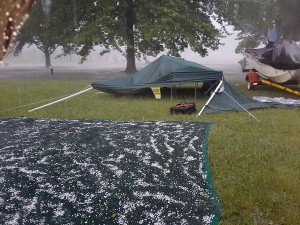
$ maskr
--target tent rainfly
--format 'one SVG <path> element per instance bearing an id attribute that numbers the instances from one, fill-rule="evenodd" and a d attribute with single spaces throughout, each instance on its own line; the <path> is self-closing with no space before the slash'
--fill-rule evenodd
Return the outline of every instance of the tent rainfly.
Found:
<path id="1" fill-rule="evenodd" d="M 300 105 L 297 101 L 295 104 L 287 104 L 273 101 L 264 102 L 258 101 L 252 98 L 247 97 L 247 96 L 235 89 L 235 87 L 231 85 L 224 80 L 220 82 L 216 89 L 215 89 L 213 94 L 209 100 L 202 109 L 198 115 L 205 113 L 229 112 L 238 111 L 247 111 L 249 115 L 254 117 L 248 110 L 254 109 L 271 108 L 295 108 L 300 107 Z"/>
<path id="2" fill-rule="evenodd" d="M 91 85 L 93 88 L 104 92 L 122 94 L 135 94 L 150 88 L 153 87 L 171 87 L 177 85 L 201 82 L 217 81 L 223 79 L 223 72 L 215 70 L 193 62 L 182 59 L 164 55 L 163 55 L 157 59 L 147 66 L 142 69 L 131 76 L 118 78 L 116 79 L 98 82 L 93 82 Z"/>

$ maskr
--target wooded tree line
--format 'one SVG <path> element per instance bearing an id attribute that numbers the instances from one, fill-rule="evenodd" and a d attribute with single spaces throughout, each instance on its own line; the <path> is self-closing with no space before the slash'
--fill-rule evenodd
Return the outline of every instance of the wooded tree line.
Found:
<path id="1" fill-rule="evenodd" d="M 126 72 L 136 72 L 135 60 L 148 56 L 154 56 L 163 51 L 167 51 L 167 54 L 180 57 L 180 53 L 189 48 L 203 56 L 207 55 L 209 49 L 217 50 L 219 46 L 221 38 L 228 34 L 226 26 L 231 24 L 238 33 L 239 44 L 235 52 L 241 53 L 246 48 L 253 48 L 264 42 L 268 30 L 275 28 L 282 39 L 296 42 L 300 40 L 300 28 L 298 24 L 300 15 L 297 11 L 300 7 L 300 0 L 268 0 L 264 1 L 256 0 L 122 0 L 52 0 L 50 5 L 44 5 L 45 1 L 37 1 L 32 10 L 29 17 L 22 27 L 15 41 L 14 50 L 15 55 L 19 54 L 25 45 L 36 45 L 45 55 L 46 67 L 51 66 L 50 56 L 57 47 L 61 46 L 65 55 L 74 53 L 79 54 L 83 62 L 95 46 L 100 46 L 104 49 L 100 54 L 104 54 L 113 50 L 117 50 L 123 53 L 127 59 Z M 220 24 L 221 28 L 215 26 L 216 22 Z"/>

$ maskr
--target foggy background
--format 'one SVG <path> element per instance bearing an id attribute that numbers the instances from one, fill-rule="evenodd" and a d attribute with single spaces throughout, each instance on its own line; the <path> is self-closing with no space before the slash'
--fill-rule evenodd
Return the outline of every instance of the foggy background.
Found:
<path id="1" fill-rule="evenodd" d="M 57 58 L 56 56 L 62 53 L 58 48 L 51 56 L 51 63 L 55 72 L 81 72 L 85 71 L 88 73 L 94 73 L 95 75 L 103 70 L 106 71 L 111 70 L 120 72 L 125 70 L 127 61 L 125 57 L 118 51 L 113 51 L 102 56 L 99 55 L 101 48 L 99 47 L 94 49 L 83 64 L 79 64 L 82 57 L 74 54 Z M 240 64 L 238 62 L 243 58 L 242 54 L 236 54 L 235 51 L 239 41 L 235 40 L 237 34 L 233 32 L 234 33 L 220 40 L 225 45 L 220 45 L 218 50 L 209 50 L 208 56 L 202 57 L 198 54 L 190 50 L 181 53 L 181 57 L 186 60 L 192 61 L 217 70 L 222 70 L 227 80 L 244 80 L 245 75 L 242 73 Z M 38 69 L 49 71 L 45 67 L 45 57 L 42 51 L 33 45 L 29 47 L 24 47 L 21 53 L 16 57 L 11 54 L 7 54 L 4 59 L 2 64 L 0 64 L 0 77 L 6 77 L 11 76 L 5 72 L 17 69 L 14 71 L 19 73 L 32 71 L 32 73 L 37 73 Z M 163 52 L 156 57 L 147 56 L 147 61 L 143 60 L 136 60 L 136 64 L 138 71 L 165 53 Z M 23 70 L 20 68 L 26 68 Z"/>

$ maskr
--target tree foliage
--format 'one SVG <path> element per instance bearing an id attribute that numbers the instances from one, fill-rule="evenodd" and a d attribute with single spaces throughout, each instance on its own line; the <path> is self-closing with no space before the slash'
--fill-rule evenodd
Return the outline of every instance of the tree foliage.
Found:
<path id="1" fill-rule="evenodd" d="M 239 40 L 241 40 L 236 50 L 237 53 L 243 52 L 244 48 L 254 48 L 258 46 L 266 41 L 266 33 L 277 25 L 275 19 L 278 15 L 278 11 L 277 4 L 275 4 L 277 0 L 269 0 L 265 1 L 253 0 L 237 0 L 235 5 L 234 20 L 233 26 L 239 31 L 237 38 Z"/>
<path id="2" fill-rule="evenodd" d="M 103 50 L 102 54 L 115 50 L 122 52 L 127 58 L 127 72 L 132 72 L 136 70 L 135 63 L 136 58 L 140 59 L 146 55 L 156 56 L 159 52 L 165 52 L 169 55 L 178 56 L 185 50 L 189 48 L 203 56 L 208 55 L 208 49 L 217 49 L 220 44 L 220 38 L 226 33 L 225 24 L 233 25 L 242 32 L 239 38 L 248 39 L 253 35 L 252 20 L 254 16 L 248 10 L 253 1 L 262 16 L 265 12 L 265 27 L 269 26 L 270 20 L 264 10 L 269 9 L 269 4 L 254 0 L 140 0 L 88 0 L 84 1 L 78 0 L 53 0 L 48 17 L 42 9 L 41 1 L 38 1 L 32 12 L 30 17 L 22 28 L 16 42 L 15 54 L 19 53 L 26 44 L 30 45 L 34 44 L 46 55 L 46 66 L 50 66 L 50 55 L 58 46 L 62 46 L 65 54 L 76 53 L 82 55 L 83 62 L 95 46 L 102 46 Z M 264 27 L 255 33 L 255 38 L 260 37 Z M 218 22 L 222 27 L 215 27 Z M 256 17 L 254 21 L 260 22 Z"/>
<path id="3" fill-rule="evenodd" d="M 108 52 L 114 49 L 124 53 L 127 58 L 127 67 L 126 71 L 130 72 L 135 70 L 135 57 L 140 58 L 145 54 L 154 56 L 163 51 L 167 51 L 167 55 L 180 56 L 180 53 L 189 47 L 194 51 L 203 56 L 207 55 L 209 49 L 217 49 L 220 44 L 220 40 L 223 30 L 216 28 L 211 19 L 212 17 L 218 22 L 222 24 L 230 21 L 231 15 L 228 11 L 231 0 L 227 1 L 223 0 L 165 0 L 96 0 L 92 1 L 85 1 L 80 7 L 78 14 L 78 22 L 79 24 L 78 33 L 74 41 L 80 49 L 79 54 L 85 58 L 96 44 L 104 47 L 104 52 Z M 72 49 L 66 49 L 67 52 Z"/>
<path id="4" fill-rule="evenodd" d="M 300 7 L 300 1 L 296 0 L 268 0 L 264 1 L 256 0 L 237 0 L 234 6 L 234 15 L 233 24 L 235 29 L 239 31 L 238 36 L 240 42 L 236 50 L 237 53 L 243 52 L 245 48 L 254 48 L 266 42 L 266 37 L 269 30 L 276 29 L 279 35 L 279 38 L 284 40 L 296 42 L 300 40 L 300 28 L 297 24 L 300 18 L 298 11 Z"/>
<path id="5" fill-rule="evenodd" d="M 72 23 L 73 13 L 65 10 L 68 5 L 70 4 L 70 0 L 64 1 L 54 0 L 49 8 L 48 13 L 41 1 L 37 1 L 33 8 L 29 18 L 25 22 L 21 28 L 17 37 L 15 41 L 14 51 L 14 55 L 18 55 L 27 44 L 29 46 L 34 45 L 45 54 L 45 64 L 48 68 L 51 64 L 50 59 L 50 55 L 60 46 L 67 46 L 65 37 L 71 35 L 74 29 L 74 25 L 72 31 Z"/>
<path id="6" fill-rule="evenodd" d="M 300 41 L 300 28 L 299 23 L 300 19 L 300 15 L 299 11 L 300 7 L 300 1 L 298 0 L 278 0 L 278 4 L 279 10 L 277 22 L 278 26 L 278 30 L 281 35 L 285 39 L 296 42 Z"/>

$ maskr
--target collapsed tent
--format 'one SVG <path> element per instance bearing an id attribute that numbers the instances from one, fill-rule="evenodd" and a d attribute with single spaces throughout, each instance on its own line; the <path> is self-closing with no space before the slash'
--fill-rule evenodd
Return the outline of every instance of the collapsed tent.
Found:
<path id="1" fill-rule="evenodd" d="M 0 119 L 0 201 L 1 209 L 0 218 L 4 225 L 13 222 L 24 225 L 28 221 L 33 224 L 184 224 L 218 225 L 220 217 L 221 205 L 215 191 L 211 178 L 206 148 L 210 123 L 200 122 L 129 122 L 86 120 L 60 120 L 20 118 L 21 119 Z"/>
<path id="2" fill-rule="evenodd" d="M 169 87 L 177 85 L 201 82 L 217 81 L 223 78 L 223 71 L 217 71 L 199 64 L 189 61 L 182 59 L 169 56 L 163 55 L 150 64 L 145 67 L 131 76 L 118 78 L 111 80 L 98 82 L 94 82 L 91 84 L 94 89 L 100 90 L 104 92 L 113 93 L 130 94 L 134 94 L 149 88 L 154 87 Z"/>
<path id="3" fill-rule="evenodd" d="M 129 77 L 123 77 L 112 80 L 91 83 L 92 87 L 99 90 L 110 93 L 134 94 L 151 87 L 171 87 L 176 85 L 201 82 L 206 83 L 214 83 L 212 92 L 220 81 L 222 84 L 215 93 L 209 100 L 199 114 L 204 113 L 241 111 L 250 109 L 267 108 L 271 108 L 275 107 L 278 108 L 295 107 L 295 105 L 288 105 L 277 103 L 270 103 L 260 102 L 250 98 L 241 93 L 228 83 L 224 79 L 222 71 L 214 70 L 196 63 L 173 57 L 163 55 L 159 58 L 138 72 Z"/>
<path id="4" fill-rule="evenodd" d="M 300 104 L 283 104 L 279 102 L 261 102 L 254 99 L 248 97 L 234 88 L 235 87 L 231 85 L 224 80 L 216 89 L 214 93 L 209 100 L 205 105 L 199 114 L 204 113 L 228 112 L 237 111 L 241 111 L 253 109 L 270 108 L 281 108 L 300 107 Z"/>

